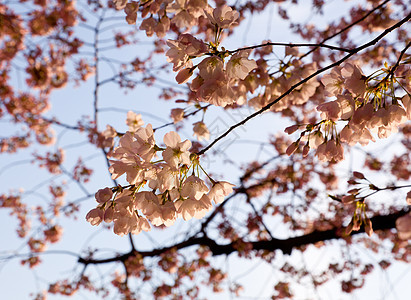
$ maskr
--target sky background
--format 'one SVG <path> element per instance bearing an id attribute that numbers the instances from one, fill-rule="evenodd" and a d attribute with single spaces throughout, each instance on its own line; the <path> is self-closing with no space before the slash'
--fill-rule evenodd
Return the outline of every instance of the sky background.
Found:
<path id="1" fill-rule="evenodd" d="M 17 191 L 24 186 L 23 194 L 32 208 L 45 201 L 49 181 L 57 183 L 66 181 L 69 188 L 66 201 L 78 200 L 82 202 L 78 220 L 62 218 L 59 224 L 64 228 L 64 237 L 59 243 L 48 246 L 48 254 L 42 255 L 43 264 L 33 270 L 21 266 L 18 258 L 4 260 L 8 256 L 27 253 L 23 242 L 17 238 L 13 229 L 17 224 L 15 218 L 9 217 L 9 211 L 0 209 L 0 233 L 3 241 L 0 245 L 0 282 L 1 300 L 28 299 L 28 293 L 45 289 L 47 280 L 72 276 L 74 269 L 80 270 L 82 266 L 76 264 L 77 258 L 63 251 L 80 253 L 89 248 L 106 249 L 98 257 L 111 256 L 114 251 L 124 252 L 130 249 L 128 237 L 120 237 L 105 229 L 90 226 L 85 220 L 86 213 L 96 205 L 92 198 L 82 201 L 86 194 L 76 183 L 70 182 L 64 174 L 51 177 L 46 170 L 33 167 L 32 152 L 44 153 L 61 147 L 65 149 L 65 167 L 71 171 L 80 154 L 86 164 L 95 170 L 91 181 L 85 185 L 88 194 L 94 194 L 98 189 L 112 185 L 104 159 L 99 150 L 88 144 L 86 135 L 55 127 L 58 137 L 57 143 L 50 148 L 42 147 L 31 147 L 14 154 L 1 154 L 0 159 L 0 193 Z M 203 165 L 219 178 L 235 183 L 240 165 L 253 159 L 264 160 L 273 154 L 263 142 L 275 131 L 281 132 L 289 124 L 271 114 L 263 114 L 231 133 L 221 144 L 216 145 L 217 154 L 204 159 Z M 102 130 L 108 123 L 120 131 L 127 131 L 125 120 L 128 109 L 141 113 L 146 124 L 151 122 L 154 128 L 168 122 L 171 108 L 179 107 L 171 101 L 157 101 L 158 89 L 139 86 L 125 94 L 114 85 L 108 84 L 101 88 L 99 106 L 101 110 L 98 126 Z M 295 299 L 357 299 L 406 300 L 410 273 L 409 265 L 397 263 L 387 271 L 376 270 L 368 277 L 364 289 L 347 296 L 342 293 L 339 285 L 332 283 L 320 289 L 318 294 L 309 294 L 302 288 Z M 258 260 L 239 260 L 235 255 L 216 257 L 217 265 L 229 271 L 230 281 L 238 280 L 246 286 L 242 299 L 265 299 L 273 292 L 273 283 L 284 276 L 278 269 Z M 267 39 L 278 42 L 299 42 L 289 31 L 287 24 L 282 19 L 274 18 L 274 7 L 247 20 L 236 30 L 236 34 L 222 43 L 228 49 L 258 44 Z M 93 79 L 80 86 L 70 85 L 52 94 L 52 107 L 48 115 L 72 125 L 83 116 L 90 115 L 93 109 L 92 104 Z M 180 222 L 165 231 L 156 230 L 133 237 L 140 250 L 149 250 L 154 246 L 175 241 L 191 227 L 196 228 L 199 223 L 196 219 L 188 222 Z M 332 246 L 315 249 L 311 248 L 303 254 L 294 251 L 291 257 L 294 262 L 305 264 L 312 270 L 322 270 L 323 264 L 341 260 L 341 247 Z M 212 108 L 205 118 L 211 132 L 211 140 L 227 128 L 253 112 L 249 107 L 235 112 L 225 111 L 219 108 Z M 351 3 L 334 0 L 325 6 L 324 20 L 307 16 L 308 2 L 298 9 L 290 4 L 290 17 L 296 20 L 309 20 L 318 25 L 332 18 L 337 19 Z M 127 61 L 138 52 L 144 53 L 149 47 L 142 43 L 119 52 L 107 51 L 103 55 Z M 191 124 L 201 119 L 201 115 L 195 115 L 179 133 L 182 137 L 192 139 Z M 118 266 L 109 265 L 91 268 L 95 277 L 103 276 Z M 376 261 L 378 257 L 373 257 L 360 246 L 354 246 L 353 250 L 363 254 L 365 260 Z M 0 125 L 0 132 L 14 132 L 17 127 L 3 121 Z M 206 292 L 201 295 L 209 299 L 228 299 L 226 293 L 210 295 Z M 110 68 L 103 63 L 100 80 L 111 76 Z M 71 299 L 95 299 L 85 292 L 79 292 Z M 274 235 L 280 237 L 286 234 L 279 223 Z M 173 127 L 169 127 L 156 133 L 157 141 Z M 24 89 L 24 82 L 16 76 L 16 87 Z M 236 166 L 221 163 L 227 157 L 236 162 Z M 87 30 L 79 28 L 77 34 L 82 37 L 88 35 Z M 102 34 L 101 39 L 112 37 L 112 29 Z M 361 36 L 359 32 L 359 43 L 370 39 L 367 35 Z M 281 58 L 284 50 L 280 48 L 274 52 Z M 171 74 L 164 80 L 173 81 L 175 76 Z M 278 253 L 275 262 L 281 261 L 282 254 Z M 347 170 L 350 165 L 342 165 L 340 170 Z M 352 160 L 352 164 L 360 164 L 361 161 Z M 49 299 L 64 299 L 56 296 Z M 140 38 L 146 40 L 142 32 Z M 120 25 L 116 30 L 122 30 Z"/>

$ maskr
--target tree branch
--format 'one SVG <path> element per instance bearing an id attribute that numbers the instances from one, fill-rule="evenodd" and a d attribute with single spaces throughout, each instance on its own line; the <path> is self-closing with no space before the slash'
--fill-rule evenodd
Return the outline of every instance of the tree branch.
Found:
<path id="1" fill-rule="evenodd" d="M 200 246 L 207 246 L 214 255 L 228 255 L 237 251 L 236 242 L 222 245 L 217 243 L 212 239 L 206 236 L 198 237 L 193 237 L 171 246 L 160 248 L 149 251 L 133 251 L 120 255 L 105 259 L 79 258 L 78 262 L 85 265 L 92 264 L 102 264 L 114 262 L 123 262 L 129 258 L 138 254 L 144 257 L 155 257 L 172 249 L 178 250 L 197 245 Z M 246 242 L 251 245 L 253 250 L 260 250 L 271 251 L 280 250 L 285 254 L 291 254 L 293 249 L 317 243 L 331 240 L 344 238 L 341 227 L 335 227 L 325 231 L 315 231 L 301 236 L 284 239 L 275 239 L 250 242 Z M 409 212 L 409 208 L 405 208 L 396 212 L 386 215 L 381 215 L 370 218 L 372 222 L 374 231 L 381 230 L 389 230 L 395 228 L 395 223 L 397 219 L 405 215 Z M 363 227 L 358 231 L 353 231 L 349 236 L 360 234 L 365 232 Z"/>
<path id="2" fill-rule="evenodd" d="M 324 44 L 304 43 L 287 43 L 269 42 L 262 44 L 258 45 L 245 47 L 234 50 L 226 50 L 231 54 L 244 50 L 249 50 L 267 46 L 283 46 L 292 48 L 297 47 L 314 47 L 319 48 L 317 47 L 327 48 L 332 50 L 336 50 L 350 53 L 354 51 L 354 49 L 350 49 L 329 45 Z"/>

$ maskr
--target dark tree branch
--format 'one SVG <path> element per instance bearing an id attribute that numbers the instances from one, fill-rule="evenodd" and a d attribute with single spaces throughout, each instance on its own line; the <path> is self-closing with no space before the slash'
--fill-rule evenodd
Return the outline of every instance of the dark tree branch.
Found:
<path id="1" fill-rule="evenodd" d="M 236 242 L 222 245 L 217 243 L 212 239 L 206 236 L 201 237 L 192 237 L 180 243 L 170 246 L 156 249 L 149 251 L 133 251 L 105 259 L 79 258 L 78 262 L 85 265 L 94 264 L 102 264 L 114 262 L 123 262 L 129 258 L 138 254 L 144 257 L 155 257 L 173 249 L 179 250 L 193 246 L 207 246 L 214 256 L 219 255 L 228 255 L 237 251 L 236 246 Z M 325 231 L 315 231 L 301 236 L 284 239 L 275 239 L 260 241 L 246 242 L 251 245 L 253 250 L 259 250 L 272 251 L 279 250 L 286 254 L 291 254 L 293 249 L 317 243 L 331 240 L 344 238 L 343 228 L 339 227 L 335 227 Z M 405 215 L 410 211 L 407 207 L 401 210 L 387 215 L 374 216 L 370 219 L 372 222 L 374 231 L 381 230 L 389 230 L 395 228 L 395 223 L 397 219 Z M 364 227 L 357 231 L 353 231 L 350 236 L 364 233 Z"/>
<path id="2" fill-rule="evenodd" d="M 356 49 L 350 49 L 329 45 L 325 44 L 305 43 L 284 43 L 272 42 L 268 42 L 263 44 L 258 45 L 245 47 L 234 50 L 226 50 L 231 54 L 233 54 L 240 51 L 246 50 L 250 50 L 262 47 L 269 46 L 281 46 L 293 48 L 296 47 L 314 47 L 318 48 L 319 47 L 346 52 L 350 53 L 354 51 Z"/>

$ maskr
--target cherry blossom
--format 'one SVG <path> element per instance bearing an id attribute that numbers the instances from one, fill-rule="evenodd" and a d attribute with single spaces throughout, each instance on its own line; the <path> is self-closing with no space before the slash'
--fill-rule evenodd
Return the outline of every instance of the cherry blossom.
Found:
<path id="1" fill-rule="evenodd" d="M 127 1 L 121 0 L 117 1 L 116 0 L 115 6 L 116 4 L 116 9 L 123 9 L 124 7 L 124 11 L 126 14 L 126 20 L 128 24 L 135 24 L 136 22 L 137 16 L 137 12 L 139 8 L 139 2 L 133 1 L 130 2 L 125 4 Z"/>
<path id="2" fill-rule="evenodd" d="M 86 216 L 86 220 L 93 226 L 98 225 L 103 221 L 103 215 L 104 213 L 102 209 L 98 208 L 93 208 L 95 209 L 90 210 Z"/>
<path id="3" fill-rule="evenodd" d="M 168 40 L 167 44 L 170 48 L 166 53 L 167 61 L 173 63 L 173 71 L 178 71 L 185 67 L 188 68 L 192 67 L 192 62 L 190 57 L 200 56 L 208 51 L 208 48 L 206 44 L 189 34 L 183 34 L 179 36 L 178 40 Z"/>
<path id="4" fill-rule="evenodd" d="M 341 73 L 344 78 L 345 78 L 345 82 L 344 83 L 346 88 L 355 95 L 358 96 L 363 95 L 366 89 L 366 85 L 365 82 L 367 78 L 366 77 L 358 66 L 348 63 L 341 69 Z"/>
<path id="5" fill-rule="evenodd" d="M 162 154 L 163 158 L 171 168 L 177 169 L 180 164 L 190 165 L 190 154 L 188 150 L 191 146 L 191 142 L 188 140 L 181 142 L 181 138 L 179 136 L 176 132 L 168 132 L 164 137 L 164 142 L 167 147 L 166 149 Z"/>
<path id="6" fill-rule="evenodd" d="M 95 193 L 95 198 L 97 202 L 101 204 L 105 203 L 111 199 L 113 195 L 113 193 L 111 189 L 109 188 L 106 188 L 98 190 L 96 194 Z"/>
<path id="7" fill-rule="evenodd" d="M 212 10 L 212 13 L 210 9 L 205 10 L 205 12 L 207 16 L 211 23 L 223 29 L 228 28 L 237 23 L 235 22 L 239 17 L 239 13 L 230 7 L 226 5 L 222 5 Z"/>
<path id="8" fill-rule="evenodd" d="M 175 108 L 171 110 L 171 118 L 172 118 L 174 123 L 178 123 L 179 121 L 183 120 L 184 114 L 184 109 L 179 108 Z"/>
<path id="9" fill-rule="evenodd" d="M 240 51 L 232 55 L 232 56 L 228 62 L 226 68 L 228 75 L 229 78 L 239 79 L 244 80 L 247 75 L 254 69 L 258 67 L 255 61 L 253 60 L 248 59 L 249 53 L 249 51 Z"/>
<path id="10" fill-rule="evenodd" d="M 144 123 L 142 119 L 141 114 L 137 114 L 132 111 L 130 111 L 127 113 L 127 117 L 126 122 L 129 127 L 129 131 L 135 132 L 133 131 L 135 131 L 143 125 Z"/>
<path id="11" fill-rule="evenodd" d="M 332 71 L 328 74 L 324 75 L 321 80 L 325 87 L 325 91 L 327 96 L 335 96 L 340 95 L 344 87 L 344 84 L 345 80 L 341 73 L 341 69 L 340 67 L 336 67 L 332 69 Z"/>
<path id="12" fill-rule="evenodd" d="M 210 137 L 210 133 L 205 123 L 200 121 L 193 124 L 193 136 L 196 136 L 199 141 L 200 141 L 203 139 L 208 140 Z"/>
<path id="13" fill-rule="evenodd" d="M 209 191 L 207 186 L 206 185 L 203 180 L 193 175 L 190 175 L 185 181 L 183 186 L 181 190 L 181 196 L 183 197 L 187 197 L 192 198 L 198 200 L 205 194 Z"/>
<path id="14" fill-rule="evenodd" d="M 405 240 L 409 240 L 411 237 L 411 213 L 409 213 L 404 216 L 401 217 L 396 220 L 396 227 L 398 231 L 398 234 L 399 238 Z"/>
<path id="15" fill-rule="evenodd" d="M 171 3 L 171 5 L 167 6 L 167 12 L 174 13 L 174 15 L 172 19 L 172 23 L 176 24 L 180 28 L 189 28 L 195 25 L 198 18 L 204 14 L 203 9 L 205 9 L 207 5 L 207 0 L 199 0 L 195 1 L 191 0 L 177 0 Z"/>
<path id="16" fill-rule="evenodd" d="M 224 201 L 224 197 L 228 195 L 233 192 L 233 188 L 235 185 L 225 181 L 221 181 L 215 183 L 210 191 L 209 195 L 210 199 L 214 200 L 215 203 L 218 204 Z"/>

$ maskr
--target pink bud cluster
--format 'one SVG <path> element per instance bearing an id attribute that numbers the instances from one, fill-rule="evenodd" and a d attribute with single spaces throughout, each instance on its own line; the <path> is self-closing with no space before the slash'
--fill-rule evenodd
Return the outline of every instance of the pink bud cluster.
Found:
<path id="1" fill-rule="evenodd" d="M 128 185 L 101 189 L 94 195 L 98 205 L 87 214 L 86 219 L 93 225 L 98 225 L 103 221 L 107 223 L 114 222 L 114 232 L 119 235 L 134 234 L 150 230 L 150 223 L 155 226 L 170 226 L 180 217 L 186 220 L 193 218 L 201 218 L 213 207 L 212 203 L 219 204 L 233 191 L 233 185 L 225 181 L 217 182 L 210 178 L 200 165 L 198 155 L 189 151 L 192 143 L 188 140 L 182 141 L 179 135 L 175 132 L 169 132 L 164 137 L 165 148 L 157 147 L 151 123 L 144 127 L 140 127 L 133 132 L 129 131 L 120 138 L 119 145 L 109 154 L 112 158 L 109 169 L 114 180 L 125 174 Z M 200 178 L 200 170 L 211 180 L 211 186 L 207 185 L 204 180 Z M 153 161 L 157 156 L 157 152 L 161 152 L 162 159 Z M 146 184 L 150 190 L 141 190 Z"/>

